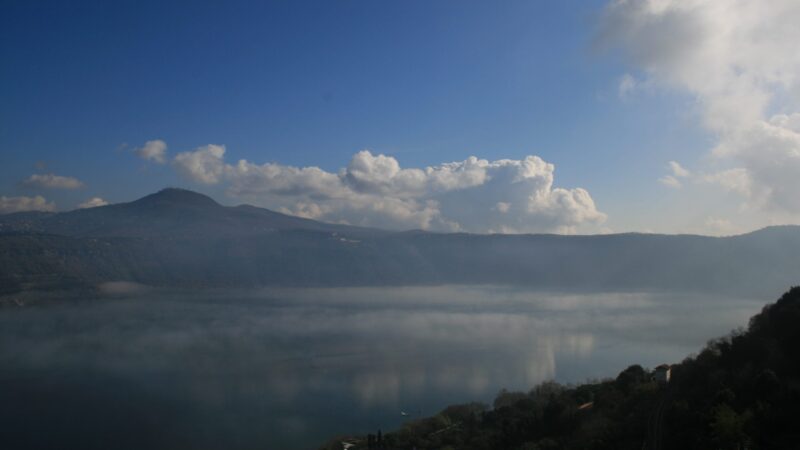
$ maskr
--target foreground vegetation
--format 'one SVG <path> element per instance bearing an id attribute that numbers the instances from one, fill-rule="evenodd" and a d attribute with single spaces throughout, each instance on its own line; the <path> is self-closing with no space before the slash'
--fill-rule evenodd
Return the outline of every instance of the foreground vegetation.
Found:
<path id="1" fill-rule="evenodd" d="M 604 449 L 683 448 L 726 449 L 780 449 L 797 448 L 800 438 L 800 287 L 795 287 L 751 319 L 747 328 L 733 331 L 728 336 L 710 341 L 700 353 L 672 366 L 672 379 L 666 386 L 654 382 L 651 372 L 637 365 L 629 367 L 612 380 L 577 386 L 565 386 L 552 382 L 541 384 L 527 393 L 501 391 L 491 407 L 477 403 L 450 406 L 433 417 L 408 422 L 400 429 L 386 434 L 334 439 L 323 449 L 341 449 L 345 441 L 355 449 Z"/>

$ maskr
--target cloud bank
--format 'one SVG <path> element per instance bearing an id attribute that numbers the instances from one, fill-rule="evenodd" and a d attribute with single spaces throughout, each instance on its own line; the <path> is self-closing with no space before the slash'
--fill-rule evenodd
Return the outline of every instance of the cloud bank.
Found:
<path id="1" fill-rule="evenodd" d="M 36 174 L 32 175 L 21 183 L 25 186 L 32 188 L 55 189 L 59 189 L 72 190 L 82 188 L 84 183 L 73 177 L 61 176 L 50 173 L 52 174 Z"/>
<path id="2" fill-rule="evenodd" d="M 742 196 L 745 206 L 767 211 L 796 214 L 800 212 L 800 123 L 800 52 L 797 44 L 800 40 L 800 3 L 794 0 L 617 0 L 609 4 L 602 21 L 601 41 L 608 46 L 621 49 L 630 61 L 641 70 L 648 83 L 689 93 L 695 97 L 704 126 L 719 139 L 711 151 L 712 163 L 718 167 L 699 179 L 713 183 Z M 661 179 L 663 184 L 680 187 L 679 175 L 673 174 Z"/>
<path id="3" fill-rule="evenodd" d="M 0 214 L 11 213 L 25 211 L 55 211 L 56 207 L 55 203 L 49 202 L 42 196 L 29 197 L 25 196 L 13 197 L 0 196 Z"/>
<path id="4" fill-rule="evenodd" d="M 463 161 L 446 163 L 422 168 L 402 168 L 394 157 L 363 151 L 356 153 L 345 167 L 335 174 L 316 167 L 294 167 L 275 163 L 257 164 L 243 159 L 231 165 L 225 161 L 226 147 L 212 144 L 176 155 L 173 164 L 178 172 L 195 182 L 208 185 L 224 184 L 230 197 L 252 202 L 291 214 L 325 221 L 391 229 L 423 229 L 447 231 L 490 232 L 573 232 L 582 226 L 593 226 L 603 222 L 607 216 L 597 209 L 590 194 L 582 188 L 568 189 L 553 187 L 555 166 L 536 156 L 529 156 L 521 160 L 507 159 L 492 161 L 471 157 Z"/>

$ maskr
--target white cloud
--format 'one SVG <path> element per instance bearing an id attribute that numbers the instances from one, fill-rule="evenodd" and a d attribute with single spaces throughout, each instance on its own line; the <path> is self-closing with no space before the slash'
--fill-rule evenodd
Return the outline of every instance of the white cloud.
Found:
<path id="1" fill-rule="evenodd" d="M 166 154 L 167 146 L 165 142 L 161 140 L 150 140 L 152 141 L 147 141 L 143 147 L 135 149 L 134 152 L 142 159 L 155 162 L 159 164 L 166 164 Z"/>
<path id="2" fill-rule="evenodd" d="M 772 210 L 795 212 L 800 212 L 800 146 L 800 134 L 794 127 L 794 121 L 800 118 L 800 114 L 796 113 L 790 116 L 784 115 L 773 116 L 769 121 L 761 121 L 741 131 L 724 136 L 712 154 L 721 159 L 732 159 L 742 165 L 736 169 L 736 176 L 739 180 L 736 190 L 744 195 L 753 205 Z"/>
<path id="3" fill-rule="evenodd" d="M 205 184 L 214 184 L 218 183 L 226 168 L 225 164 L 222 161 L 226 150 L 224 146 L 210 144 L 192 151 L 180 153 L 175 157 L 174 164 L 177 169 L 184 175 L 198 182 Z"/>
<path id="4" fill-rule="evenodd" d="M 34 174 L 22 182 L 23 185 L 28 187 L 35 188 L 58 189 L 65 189 L 72 190 L 81 188 L 85 185 L 81 181 L 76 178 L 51 174 Z"/>
<path id="5" fill-rule="evenodd" d="M 13 197 L 0 196 L 0 213 L 4 214 L 25 211 L 55 211 L 56 208 L 55 203 L 46 201 L 44 197 L 40 196 L 30 197 L 25 196 Z"/>
<path id="6" fill-rule="evenodd" d="M 748 171 L 742 168 L 736 168 L 703 175 L 702 181 L 718 185 L 729 191 L 734 192 L 748 199 L 752 199 L 755 195 L 752 180 Z"/>
<path id="7" fill-rule="evenodd" d="M 691 172 L 681 166 L 677 161 L 671 161 L 667 164 L 671 174 L 666 175 L 659 179 L 659 182 L 666 186 L 671 188 L 678 189 L 683 186 L 679 178 L 687 178 L 691 176 Z"/>
<path id="8" fill-rule="evenodd" d="M 554 166 L 535 156 L 519 160 L 505 160 L 489 161 L 473 157 L 460 161 L 422 168 L 402 168 L 396 158 L 367 151 L 357 152 L 347 165 L 335 174 L 316 167 L 293 167 L 274 163 L 258 164 L 243 160 L 231 165 L 224 161 L 225 147 L 210 145 L 176 155 L 174 165 L 184 176 L 203 184 L 225 183 L 230 196 L 296 215 L 332 222 L 397 229 L 463 230 L 477 232 L 534 232 L 541 231 L 574 232 L 581 226 L 592 226 L 603 222 L 607 216 L 597 209 L 589 193 L 582 188 L 566 189 L 553 187 Z"/>
<path id="9" fill-rule="evenodd" d="M 107 201 L 99 197 L 93 197 L 84 202 L 79 204 L 78 207 L 80 209 L 92 208 L 96 207 L 105 206 L 109 204 Z"/>
<path id="10" fill-rule="evenodd" d="M 646 82 L 687 92 L 694 96 L 705 127 L 720 140 L 712 152 L 711 166 L 721 166 L 720 173 L 702 176 L 705 181 L 714 181 L 741 195 L 749 206 L 781 213 L 800 213 L 800 128 L 800 97 L 800 53 L 796 50 L 800 37 L 800 2 L 792 0 L 615 0 L 606 8 L 600 40 L 605 44 L 623 49 L 628 58 L 647 76 Z M 673 175 L 662 178 L 662 184 L 679 185 L 680 173 L 673 171 Z"/>
<path id="11" fill-rule="evenodd" d="M 668 164 L 673 176 L 680 178 L 685 178 L 690 176 L 691 172 L 681 166 L 678 162 L 674 161 L 670 161 Z"/>

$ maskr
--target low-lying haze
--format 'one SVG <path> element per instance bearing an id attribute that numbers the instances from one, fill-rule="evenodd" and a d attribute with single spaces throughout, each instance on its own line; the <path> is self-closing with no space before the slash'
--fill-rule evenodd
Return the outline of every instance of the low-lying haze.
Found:
<path id="1" fill-rule="evenodd" d="M 0 360 L 5 388 L 0 399 L 0 418 L 7 426 L 0 434 L 3 443 L 25 439 L 45 446 L 67 441 L 85 448 L 150 448 L 276 448 L 307 448 L 343 431 L 362 432 L 393 428 L 402 422 L 401 412 L 430 414 L 451 403 L 478 400 L 489 402 L 500 388 L 527 390 L 541 381 L 579 382 L 588 378 L 613 376 L 633 362 L 649 366 L 678 361 L 714 337 L 742 324 L 766 302 L 739 298 L 684 294 L 612 293 L 592 295 L 562 294 L 499 286 L 468 287 L 460 286 L 391 288 L 291 289 L 169 293 L 116 287 L 115 295 L 96 301 L 82 301 L 0 309 Z M 39 424 L 47 423 L 48 434 L 40 435 Z"/>

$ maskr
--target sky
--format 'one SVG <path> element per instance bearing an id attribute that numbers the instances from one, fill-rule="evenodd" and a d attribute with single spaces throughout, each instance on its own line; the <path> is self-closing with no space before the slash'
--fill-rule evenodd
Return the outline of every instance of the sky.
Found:
<path id="1" fill-rule="evenodd" d="M 105 2 L 0 0 L 0 213 L 33 210 L 60 211 L 130 201 L 166 187 L 181 187 L 208 194 L 224 205 L 250 204 L 325 221 L 386 228 L 491 233 L 551 232 L 566 233 L 654 232 L 723 235 L 740 233 L 775 224 L 800 223 L 800 3 L 788 0 L 629 0 L 473 2 L 469 1 Z"/>

